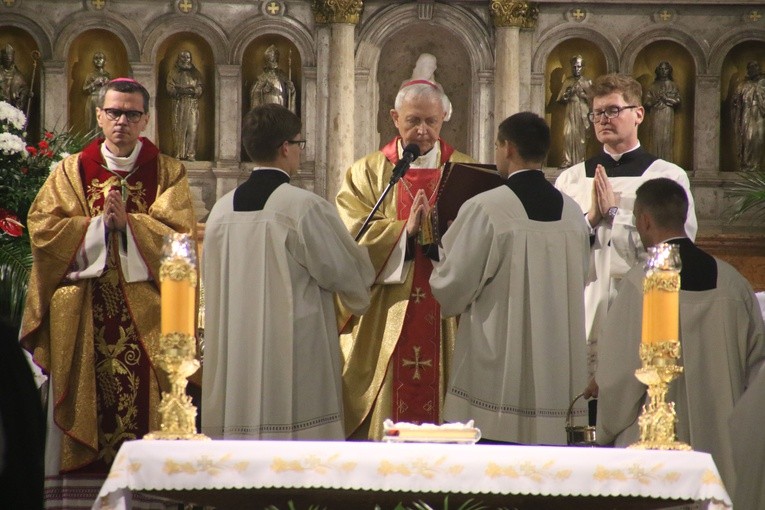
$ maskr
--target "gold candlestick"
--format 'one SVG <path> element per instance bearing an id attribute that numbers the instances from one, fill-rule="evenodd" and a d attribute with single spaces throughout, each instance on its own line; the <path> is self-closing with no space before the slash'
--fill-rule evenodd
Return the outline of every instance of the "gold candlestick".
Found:
<path id="1" fill-rule="evenodd" d="M 197 432 L 195 422 L 197 410 L 186 393 L 187 377 L 196 372 L 200 365 L 196 357 L 196 339 L 194 333 L 195 294 L 197 285 L 196 256 L 192 240 L 188 234 L 172 234 L 165 237 L 163 248 L 163 259 L 160 266 L 161 312 L 161 335 L 160 340 L 161 352 L 157 359 L 157 365 L 167 373 L 171 388 L 169 392 L 163 392 L 159 409 L 161 417 L 161 429 L 143 437 L 148 440 L 161 439 L 210 439 L 206 436 Z"/>
<path id="2" fill-rule="evenodd" d="M 650 248 L 643 288 L 644 294 L 640 356 L 643 366 L 635 372 L 636 378 L 648 386 L 648 403 L 643 406 L 638 422 L 640 430 L 640 441 L 629 447 L 639 449 L 690 450 L 690 445 L 677 441 L 675 432 L 676 416 L 673 402 L 666 402 L 666 395 L 669 383 L 682 373 L 683 368 L 677 364 L 681 351 L 679 339 L 679 300 L 681 263 L 677 245 L 661 244 Z"/>

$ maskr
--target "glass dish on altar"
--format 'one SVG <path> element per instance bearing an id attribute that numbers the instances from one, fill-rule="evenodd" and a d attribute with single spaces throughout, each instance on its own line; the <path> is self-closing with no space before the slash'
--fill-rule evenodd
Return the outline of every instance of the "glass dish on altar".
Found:
<path id="1" fill-rule="evenodd" d="M 476 428 L 473 420 L 463 423 L 458 422 L 439 425 L 427 423 L 421 425 L 405 422 L 395 423 L 388 419 L 384 421 L 384 429 L 383 442 L 408 442 L 431 443 L 448 443 L 473 444 L 479 440 L 481 436 L 480 429 Z"/>

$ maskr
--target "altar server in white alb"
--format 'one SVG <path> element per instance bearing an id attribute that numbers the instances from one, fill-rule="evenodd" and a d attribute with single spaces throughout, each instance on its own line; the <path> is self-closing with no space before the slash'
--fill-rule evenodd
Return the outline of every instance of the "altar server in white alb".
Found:
<path id="1" fill-rule="evenodd" d="M 659 177 L 667 177 L 681 184 L 688 194 L 690 205 L 685 230 L 691 239 L 695 238 L 697 224 L 688 176 L 682 168 L 648 153 L 638 141 L 638 127 L 644 120 L 644 109 L 641 105 L 642 87 L 633 77 L 617 74 L 609 74 L 596 78 L 590 91 L 592 109 L 589 115 L 597 138 L 603 145 L 603 152 L 562 172 L 554 184 L 557 188 L 573 198 L 581 208 L 591 229 L 592 240 L 590 271 L 585 296 L 587 339 L 591 347 L 590 372 L 595 371 L 597 342 L 610 301 L 615 296 L 617 283 L 637 260 L 637 256 L 643 249 L 633 222 L 632 211 L 636 188 L 647 180 Z M 597 386 L 593 382 L 585 396 L 597 395 Z"/>
<path id="2" fill-rule="evenodd" d="M 589 241 L 587 227 L 578 204 L 550 185 L 541 169 L 550 145 L 550 130 L 543 119 L 531 112 L 521 112 L 510 117 L 499 125 L 495 152 L 498 171 L 507 179 L 506 185 L 480 194 L 465 202 L 443 238 L 442 262 L 436 266 L 429 282 L 444 316 L 460 315 L 454 358 L 454 369 L 449 381 L 444 407 L 444 421 L 463 421 L 474 419 L 484 438 L 491 441 L 531 444 L 565 444 L 565 415 L 570 402 L 583 389 L 587 379 L 583 292 L 588 269 Z M 585 414 L 585 408 L 576 408 L 577 415 Z"/>
<path id="3" fill-rule="evenodd" d="M 765 361 L 765 329 L 757 300 L 749 283 L 732 266 L 702 251 L 685 235 L 684 226 L 688 204 L 684 188 L 672 180 L 661 178 L 647 181 L 637 189 L 635 208 L 636 225 L 644 246 L 651 246 L 664 242 L 678 245 L 681 261 L 679 306 L 681 357 L 678 363 L 684 368 L 682 374 L 669 384 L 667 400 L 673 402 L 677 415 L 676 431 L 678 439 L 689 444 L 693 449 L 711 454 L 729 493 L 735 501 L 736 473 L 733 462 L 733 449 L 747 449 L 747 445 L 739 442 L 744 436 L 730 438 L 728 423 L 736 404 Z M 625 276 L 606 319 L 599 348 L 599 364 L 596 376 L 599 386 L 599 399 L 596 436 L 599 443 L 626 446 L 639 440 L 638 417 L 646 398 L 646 386 L 635 377 L 635 370 L 641 367 L 640 354 L 644 268 L 638 263 Z"/>
<path id="4" fill-rule="evenodd" d="M 254 108 L 244 117 L 243 144 L 256 165 L 248 180 L 224 196 L 214 205 L 206 225 L 203 259 L 203 280 L 205 287 L 206 319 L 202 401 L 202 431 L 210 437 L 232 439 L 344 439 L 341 376 L 342 362 L 332 293 L 354 312 L 361 313 L 368 307 L 374 272 L 366 250 L 358 246 L 350 236 L 334 207 L 321 197 L 290 184 L 290 179 L 298 170 L 305 141 L 300 138 L 301 123 L 298 117 L 283 106 L 268 104 Z"/>

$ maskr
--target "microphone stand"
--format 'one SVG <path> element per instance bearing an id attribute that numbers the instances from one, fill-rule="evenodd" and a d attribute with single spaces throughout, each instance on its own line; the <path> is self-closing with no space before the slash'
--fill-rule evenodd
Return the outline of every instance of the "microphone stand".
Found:
<path id="1" fill-rule="evenodd" d="M 394 172 L 388 184 L 377 201 L 369 214 L 364 221 L 356 236 L 355 237 L 355 241 L 358 242 L 360 238 L 365 232 L 369 226 L 373 215 L 377 212 L 382 202 L 393 186 L 404 174 L 402 171 L 399 176 Z"/>

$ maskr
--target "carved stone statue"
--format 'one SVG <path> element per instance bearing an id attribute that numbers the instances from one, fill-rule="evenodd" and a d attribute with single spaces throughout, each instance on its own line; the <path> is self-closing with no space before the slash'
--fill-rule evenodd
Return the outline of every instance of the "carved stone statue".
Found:
<path id="1" fill-rule="evenodd" d="M 750 61 L 747 66 L 747 75 L 745 80 L 736 87 L 732 104 L 732 117 L 734 129 L 736 150 L 740 171 L 749 171 L 756 170 L 760 166 L 765 146 L 765 78 L 757 61 Z"/>
<path id="2" fill-rule="evenodd" d="M 557 101 L 566 105 L 566 111 L 563 128 L 564 144 L 564 158 L 560 167 L 565 168 L 585 160 L 586 154 L 586 143 L 589 124 L 588 118 L 589 106 L 588 93 L 591 87 L 591 81 L 582 75 L 583 59 L 581 55 L 575 55 L 570 59 L 571 67 L 571 75 L 564 80 Z"/>
<path id="3" fill-rule="evenodd" d="M 674 114 L 681 102 L 679 89 L 673 80 L 673 69 L 669 61 L 661 61 L 655 69 L 655 80 L 647 90 L 644 99 L 644 107 L 649 114 L 652 145 L 651 149 L 654 155 L 668 161 L 673 161 L 674 119 Z"/>
<path id="4" fill-rule="evenodd" d="M 279 51 L 273 44 L 266 49 L 264 54 L 265 58 L 264 70 L 258 77 L 255 84 L 250 88 L 250 107 L 253 108 L 260 105 L 273 103 L 284 106 L 294 113 L 296 113 L 296 90 L 294 85 L 289 76 L 279 68 L 279 60 L 280 56 Z"/>
<path id="5" fill-rule="evenodd" d="M 453 110 L 452 105 L 448 97 L 445 93 L 441 84 L 435 80 L 435 72 L 437 69 L 437 60 L 434 55 L 427 53 L 421 53 L 412 72 L 411 78 L 403 81 L 400 88 L 410 82 L 420 80 L 424 80 L 431 83 L 443 93 L 446 114 L 444 118 L 444 122 L 449 121 Z"/>
<path id="6" fill-rule="evenodd" d="M 87 94 L 85 110 L 86 116 L 86 130 L 92 131 L 98 128 L 95 111 L 98 101 L 98 95 L 100 90 L 111 78 L 109 73 L 104 69 L 105 63 L 105 56 L 103 52 L 98 51 L 93 54 L 93 61 L 94 71 L 89 74 L 86 78 L 83 85 L 83 92 Z"/>
<path id="7" fill-rule="evenodd" d="M 11 104 L 22 111 L 26 111 L 29 94 L 29 88 L 26 81 L 15 64 L 15 51 L 12 45 L 6 44 L 0 52 L 0 100 L 5 101 Z"/>
<path id="8" fill-rule="evenodd" d="M 166 85 L 167 91 L 172 100 L 172 124 L 175 158 L 183 160 L 195 161 L 197 135 L 199 120 L 199 107 L 198 102 L 203 90 L 203 82 L 201 74 L 192 62 L 192 56 L 189 50 L 182 50 L 178 53 L 174 69 L 168 73 Z"/>

